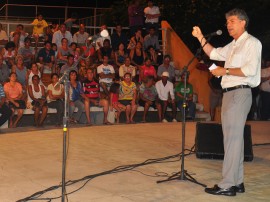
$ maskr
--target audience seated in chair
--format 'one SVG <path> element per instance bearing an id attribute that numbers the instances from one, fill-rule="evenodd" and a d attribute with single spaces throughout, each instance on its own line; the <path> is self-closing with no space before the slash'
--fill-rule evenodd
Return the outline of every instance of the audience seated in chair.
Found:
<path id="1" fill-rule="evenodd" d="M 165 115 L 166 115 L 167 107 L 168 106 L 170 106 L 172 109 L 172 114 L 173 118 L 172 120 L 173 122 L 177 122 L 176 117 L 176 107 L 174 91 L 173 83 L 172 83 L 168 80 L 169 76 L 169 73 L 167 72 L 163 72 L 162 75 L 161 80 L 157 81 L 155 85 L 156 88 L 158 93 L 158 101 L 161 105 L 162 107 L 162 111 L 161 116 L 162 122 L 168 122 Z"/>
<path id="2" fill-rule="evenodd" d="M 135 114 L 137 110 L 137 103 L 136 105 L 137 94 L 136 85 L 133 81 L 132 83 L 132 78 L 130 73 L 125 73 L 124 76 L 124 80 L 120 82 L 119 98 L 119 102 L 126 107 L 126 123 L 135 123 L 133 119 Z"/>
<path id="3" fill-rule="evenodd" d="M 188 81 L 189 76 L 187 76 L 186 85 L 186 100 L 184 100 L 184 94 L 185 90 L 184 85 L 184 80 L 185 76 L 184 73 L 181 77 L 181 81 L 176 85 L 175 90 L 177 106 L 180 110 L 182 114 L 182 118 L 183 120 L 184 111 L 185 109 L 186 118 L 189 119 L 194 120 L 195 118 L 196 109 L 196 105 L 193 101 L 193 86 Z M 185 103 L 185 106 L 183 106 L 183 103 Z"/>
<path id="4" fill-rule="evenodd" d="M 42 14 L 38 14 L 36 20 L 35 18 L 33 22 L 32 21 L 33 28 L 33 32 L 32 36 L 34 37 L 35 41 L 35 45 L 36 49 L 38 47 L 39 39 L 42 38 L 43 38 L 44 41 L 45 34 L 45 30 L 48 26 L 48 24 L 43 18 Z"/>
<path id="5" fill-rule="evenodd" d="M 54 73 L 51 75 L 51 79 L 52 83 L 50 84 L 49 85 L 47 89 L 47 104 L 49 108 L 53 108 L 57 110 L 57 115 L 56 126 L 58 126 L 62 125 L 64 113 L 64 91 L 64 85 L 59 83 L 59 78 L 58 74 Z"/>
<path id="6" fill-rule="evenodd" d="M 118 50 L 120 44 L 122 43 L 125 49 L 127 48 L 127 43 L 128 39 L 125 33 L 123 33 L 122 29 L 122 25 L 118 24 L 117 24 L 115 28 L 115 32 L 112 34 L 111 38 L 111 42 L 113 50 L 116 51 Z"/>
<path id="7" fill-rule="evenodd" d="M 54 51 L 53 51 L 51 46 L 52 46 L 51 42 L 47 41 L 45 43 L 45 47 L 41 49 L 40 50 L 38 53 L 38 57 L 39 63 L 38 63 L 40 70 L 40 71 L 42 74 L 47 73 L 51 74 L 52 73 L 54 69 L 55 59 L 55 55 Z"/>
<path id="8" fill-rule="evenodd" d="M 10 128 L 15 128 L 22 117 L 23 116 L 23 112 L 26 107 L 25 101 L 23 98 L 23 90 L 22 85 L 18 82 L 17 81 L 17 77 L 16 73 L 12 72 L 11 72 L 9 76 L 9 82 L 5 83 L 4 87 L 4 91 L 6 95 L 6 100 L 8 103 L 12 111 L 12 114 L 10 118 L 9 125 Z M 15 111 L 17 111 L 17 116 L 14 120 Z"/>
<path id="9" fill-rule="evenodd" d="M 18 50 L 18 54 L 23 56 L 23 61 L 25 67 L 26 65 L 27 69 L 30 69 L 32 64 L 35 60 L 36 50 L 35 48 L 30 46 L 31 44 L 31 39 L 27 37 L 28 38 L 25 38 L 24 42 L 24 46 L 19 48 Z"/>
<path id="10" fill-rule="evenodd" d="M 67 31 L 67 28 L 65 24 L 61 24 L 58 31 L 54 32 L 53 36 L 52 43 L 55 43 L 59 48 L 62 45 L 61 42 L 63 38 L 66 38 L 68 42 L 68 47 L 73 41 L 72 36 L 70 32 L 71 31 Z"/>
<path id="11" fill-rule="evenodd" d="M 85 33 L 85 26 L 84 24 L 80 24 L 79 29 L 79 31 L 74 34 L 73 37 L 73 42 L 77 43 L 77 44 L 79 47 L 84 46 L 85 46 L 86 43 L 89 37 L 89 35 L 86 31 Z"/>
<path id="12" fill-rule="evenodd" d="M 109 107 L 109 103 L 107 99 L 101 98 L 100 97 L 100 89 L 98 79 L 97 81 L 94 77 L 94 73 L 92 69 L 87 69 L 87 79 L 82 82 L 84 94 L 86 98 L 85 99 L 85 110 L 88 124 L 91 124 L 90 115 L 90 106 L 94 106 L 103 107 L 104 117 L 103 123 L 108 125 L 110 123 L 107 119 Z"/>
<path id="13" fill-rule="evenodd" d="M 142 122 L 146 122 L 146 116 L 148 111 L 150 107 L 152 107 L 157 110 L 159 121 L 161 122 L 162 119 L 161 114 L 161 105 L 158 101 L 158 94 L 156 88 L 154 84 L 154 77 L 152 76 L 147 76 L 144 81 L 140 86 L 139 95 L 139 105 L 143 107 L 144 107 L 144 111 L 143 115 Z"/>
<path id="14" fill-rule="evenodd" d="M 109 97 L 109 91 L 110 87 L 112 84 L 115 77 L 115 72 L 113 66 L 112 67 L 109 63 L 109 59 L 107 55 L 103 56 L 103 64 L 97 67 L 97 73 L 99 76 L 99 82 L 103 92 L 104 92 L 106 99 L 110 98 Z"/>
<path id="15" fill-rule="evenodd" d="M 169 74 L 169 81 L 173 83 L 175 83 L 175 69 L 171 64 L 171 56 L 169 55 L 165 55 L 163 60 L 163 64 L 161 64 L 158 68 L 157 74 L 160 80 L 161 78 L 161 76 L 163 72 L 168 72 Z"/>
<path id="16" fill-rule="evenodd" d="M 42 85 L 38 83 L 40 83 L 40 79 L 38 75 L 34 75 L 32 78 L 32 84 L 28 85 L 28 93 L 29 97 L 28 98 L 28 102 L 31 103 L 32 109 L 34 112 L 34 126 L 38 127 L 42 127 L 43 125 L 43 123 L 47 115 L 48 108 L 47 103 L 45 92 L 45 87 Z M 41 115 L 40 113 L 41 110 Z"/>

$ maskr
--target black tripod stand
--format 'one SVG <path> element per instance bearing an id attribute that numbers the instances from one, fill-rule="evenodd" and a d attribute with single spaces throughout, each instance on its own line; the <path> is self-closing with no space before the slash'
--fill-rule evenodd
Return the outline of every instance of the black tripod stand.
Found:
<path id="1" fill-rule="evenodd" d="M 204 45 L 199 48 L 196 53 L 191 59 L 188 63 L 183 69 L 182 71 L 182 75 L 184 75 L 184 99 L 183 103 L 182 122 L 182 143 L 181 162 L 181 171 L 174 174 L 168 178 L 164 180 L 157 181 L 157 183 L 160 183 L 175 180 L 187 180 L 196 184 L 206 187 L 206 185 L 199 182 L 189 174 L 188 174 L 187 170 L 184 169 L 185 149 L 185 141 L 186 121 L 186 109 L 187 105 L 186 101 L 187 99 L 186 94 L 187 78 L 189 74 L 188 68 L 189 66 L 194 60 L 196 58 L 200 55 L 203 48 L 209 41 L 210 40 L 210 36 L 206 41 Z"/>

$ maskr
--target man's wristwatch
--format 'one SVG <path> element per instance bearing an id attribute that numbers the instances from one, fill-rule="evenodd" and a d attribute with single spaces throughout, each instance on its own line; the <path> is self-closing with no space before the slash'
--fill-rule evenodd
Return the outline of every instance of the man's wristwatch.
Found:
<path id="1" fill-rule="evenodd" d="M 226 68 L 226 75 L 230 75 L 228 74 L 230 73 L 228 68 Z"/>

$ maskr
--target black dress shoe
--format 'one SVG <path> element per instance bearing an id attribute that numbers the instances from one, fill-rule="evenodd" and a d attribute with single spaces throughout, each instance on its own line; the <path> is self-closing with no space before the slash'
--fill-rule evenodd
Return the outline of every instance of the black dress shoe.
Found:
<path id="1" fill-rule="evenodd" d="M 240 193 L 244 193 L 245 191 L 244 183 L 241 183 L 241 184 L 234 186 L 234 188 L 235 192 Z"/>
<path id="2" fill-rule="evenodd" d="M 205 188 L 205 192 L 210 194 L 217 195 L 233 196 L 237 195 L 236 194 L 235 188 L 233 187 L 232 187 L 225 189 L 218 187 L 218 185 L 214 185 L 214 187 L 212 188 Z"/>

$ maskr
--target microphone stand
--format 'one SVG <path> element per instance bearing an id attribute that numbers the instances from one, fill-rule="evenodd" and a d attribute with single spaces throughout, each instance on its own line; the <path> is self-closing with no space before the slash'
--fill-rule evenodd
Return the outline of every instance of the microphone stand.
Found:
<path id="1" fill-rule="evenodd" d="M 187 105 L 186 100 L 186 94 L 187 78 L 190 73 L 188 70 L 188 68 L 190 65 L 194 60 L 196 58 L 200 55 L 203 48 L 210 40 L 211 39 L 211 35 L 206 41 L 204 45 L 199 48 L 196 53 L 191 59 L 186 66 L 185 65 L 181 73 L 181 76 L 184 75 L 184 99 L 183 103 L 182 122 L 182 143 L 181 162 L 181 171 L 174 174 L 168 178 L 164 180 L 160 180 L 156 182 L 159 183 L 175 180 L 177 179 L 180 180 L 187 180 L 196 184 L 206 187 L 206 185 L 199 182 L 188 173 L 186 169 L 185 171 L 184 165 L 185 153 L 184 155 L 185 149 L 185 141 L 186 121 L 186 109 Z"/>
<path id="2" fill-rule="evenodd" d="M 61 79 L 60 83 L 62 80 L 64 84 L 65 96 L 64 109 L 63 126 L 63 151 L 62 168 L 62 198 L 61 202 L 65 202 L 66 189 L 65 185 L 66 186 L 65 178 L 66 174 L 66 156 L 67 152 L 66 145 L 66 138 L 68 130 L 68 115 L 67 111 L 68 105 L 67 99 L 68 101 L 69 87 L 69 83 L 68 74 L 65 73 L 61 78 Z"/>

